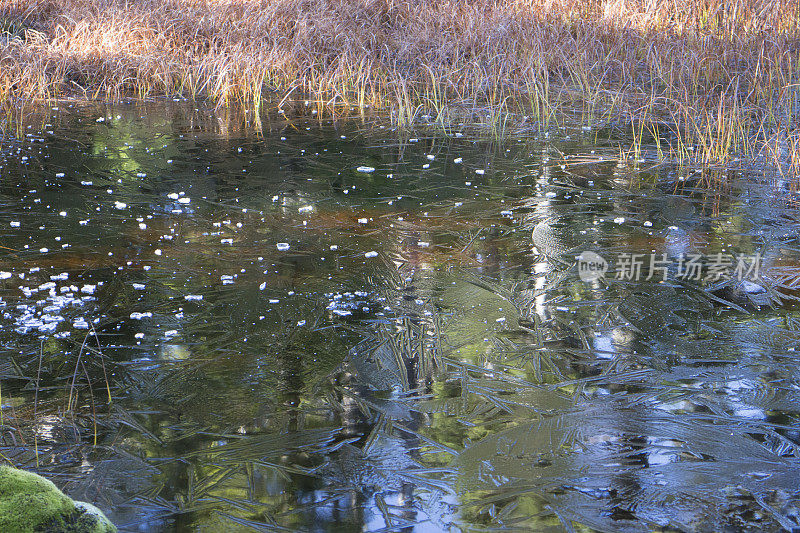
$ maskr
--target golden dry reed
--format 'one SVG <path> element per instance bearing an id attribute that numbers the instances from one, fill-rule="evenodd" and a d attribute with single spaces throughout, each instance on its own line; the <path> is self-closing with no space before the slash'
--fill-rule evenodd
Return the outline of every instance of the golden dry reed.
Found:
<path id="1" fill-rule="evenodd" d="M 218 104 L 258 109 L 263 102 L 301 95 L 328 109 L 340 104 L 388 109 L 397 123 L 407 124 L 428 113 L 443 125 L 464 119 L 463 109 L 471 109 L 497 126 L 512 112 L 532 122 L 550 123 L 568 110 L 586 123 L 623 122 L 642 134 L 666 127 L 674 133 L 669 152 L 677 157 L 708 163 L 730 162 L 730 158 L 771 152 L 785 158 L 784 148 L 797 145 L 798 93 L 800 77 L 800 0 L 113 0 L 0 0 L 0 96 L 7 109 L 34 100 L 76 96 L 111 98 L 168 95 L 209 98 Z"/>

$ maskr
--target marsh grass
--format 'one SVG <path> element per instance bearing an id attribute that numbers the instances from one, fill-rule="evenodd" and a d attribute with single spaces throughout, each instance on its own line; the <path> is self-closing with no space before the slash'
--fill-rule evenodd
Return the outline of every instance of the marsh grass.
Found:
<path id="1" fill-rule="evenodd" d="M 797 93 L 800 25 L 800 8 L 795 0 L 513 0 L 507 3 L 484 0 L 413 1 L 405 0 L 164 0 L 0 0 L 0 90 L 7 126 L 20 118 L 17 109 L 22 102 L 75 96 L 110 99 L 172 95 L 210 99 L 218 105 L 260 110 L 264 101 L 277 101 L 291 93 L 317 102 L 320 110 L 343 106 L 389 110 L 396 123 L 408 126 L 427 114 L 444 127 L 453 119 L 453 109 L 486 109 L 482 120 L 493 134 L 501 134 L 509 128 L 509 116 L 547 126 L 567 114 L 587 126 L 649 120 L 668 122 L 672 138 L 671 158 L 705 164 L 729 164 L 734 157 L 756 153 L 756 145 L 779 135 L 790 136 L 798 119 Z"/>

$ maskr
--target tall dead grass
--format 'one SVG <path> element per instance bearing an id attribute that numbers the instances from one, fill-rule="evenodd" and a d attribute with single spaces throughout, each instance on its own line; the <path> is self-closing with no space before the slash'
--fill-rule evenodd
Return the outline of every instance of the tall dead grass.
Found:
<path id="1" fill-rule="evenodd" d="M 783 129 L 786 136 L 798 119 L 797 88 L 800 81 L 800 1 L 791 0 L 277 0 L 0 0 L 0 95 L 5 103 L 78 95 L 107 98 L 177 94 L 209 98 L 219 104 L 258 107 L 268 93 L 305 95 L 325 104 L 371 105 L 391 110 L 395 120 L 406 124 L 425 112 L 445 122 L 454 109 L 512 110 L 547 123 L 562 109 L 580 110 L 584 121 L 666 121 L 676 125 L 675 154 L 690 153 L 689 146 L 698 146 L 707 162 L 729 158 L 735 149 L 752 151 L 754 131 L 767 140 Z"/>

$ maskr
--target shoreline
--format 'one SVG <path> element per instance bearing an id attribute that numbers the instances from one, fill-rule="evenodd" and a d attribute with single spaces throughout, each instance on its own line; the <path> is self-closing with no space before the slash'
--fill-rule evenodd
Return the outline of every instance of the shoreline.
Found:
<path id="1" fill-rule="evenodd" d="M 513 114 L 545 127 L 566 112 L 590 127 L 610 122 L 627 123 L 640 137 L 670 131 L 670 157 L 705 164 L 724 163 L 762 151 L 773 143 L 795 171 L 800 163 L 800 134 L 794 126 L 800 119 L 800 5 L 793 0 L 604 1 L 600 0 L 520 1 L 501 4 L 482 0 L 420 1 L 348 0 L 216 0 L 0 0 L 0 100 L 7 125 L 17 120 L 20 103 L 69 97 L 113 100 L 175 95 L 192 99 L 207 99 L 218 106 L 259 111 L 264 102 L 305 94 L 322 109 L 337 104 L 383 110 L 400 126 L 413 124 L 424 114 L 444 126 L 480 113 L 493 133 Z"/>

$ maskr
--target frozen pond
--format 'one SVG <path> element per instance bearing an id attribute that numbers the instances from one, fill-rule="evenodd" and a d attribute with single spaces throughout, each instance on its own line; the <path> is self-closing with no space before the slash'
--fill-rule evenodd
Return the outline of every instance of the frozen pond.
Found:
<path id="1" fill-rule="evenodd" d="M 799 526 L 800 317 L 794 307 L 800 283 L 800 212 L 793 192 L 753 175 L 674 168 L 649 158 L 634 162 L 619 159 L 624 132 L 558 129 L 500 140 L 433 129 L 403 134 L 382 118 L 331 119 L 304 111 L 293 118 L 265 117 L 260 130 L 187 103 L 81 106 L 64 103 L 37 118 L 0 152 L 0 376 L 2 407 L 0 452 L 17 465 L 43 473 L 77 499 L 95 502 L 123 531 L 456 531 L 460 530 L 777 531 Z M 723 175 L 729 185 L 709 193 L 704 184 Z"/>

